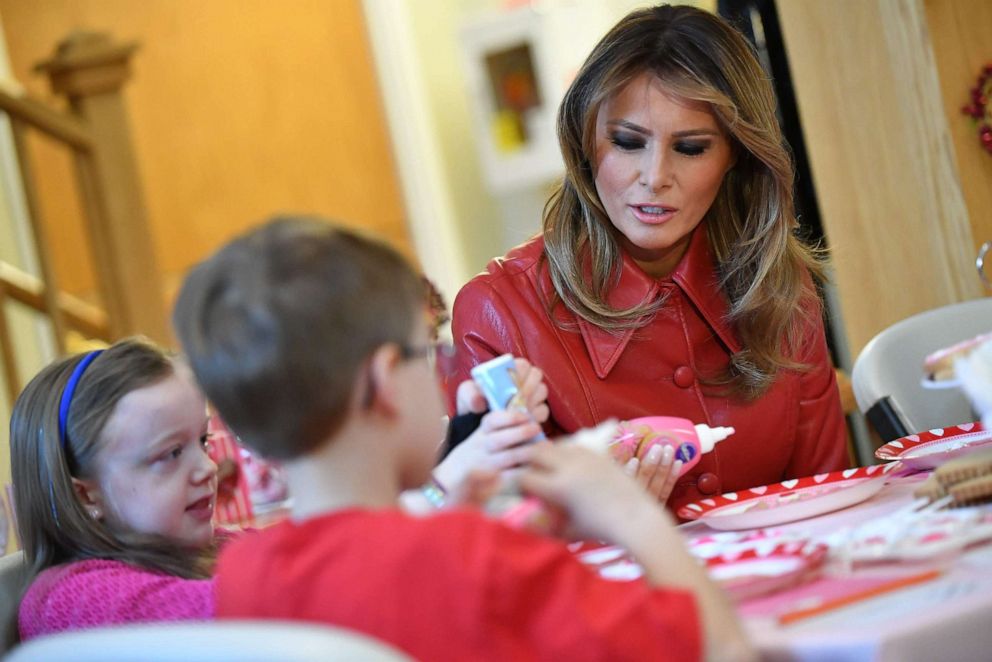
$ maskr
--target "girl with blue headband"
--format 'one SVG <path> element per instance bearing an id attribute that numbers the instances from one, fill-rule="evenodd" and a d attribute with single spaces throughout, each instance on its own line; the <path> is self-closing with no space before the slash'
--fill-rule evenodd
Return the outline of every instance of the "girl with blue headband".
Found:
<path id="1" fill-rule="evenodd" d="M 100 351 L 70 357 L 47 366 L 27 385 L 15 404 L 11 420 L 10 441 L 17 522 L 31 581 L 19 608 L 18 623 L 21 639 L 58 631 L 131 622 L 213 618 L 214 612 L 212 569 L 215 553 L 215 536 L 212 521 L 216 489 L 216 466 L 207 454 L 207 406 L 188 369 L 160 349 L 141 339 L 126 339 Z"/>

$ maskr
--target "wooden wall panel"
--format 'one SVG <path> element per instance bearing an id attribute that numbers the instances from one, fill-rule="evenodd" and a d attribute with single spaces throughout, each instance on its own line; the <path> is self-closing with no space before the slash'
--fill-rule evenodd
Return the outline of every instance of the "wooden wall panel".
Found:
<path id="1" fill-rule="evenodd" d="M 778 5 L 825 230 L 831 249 L 837 287 L 851 352 L 854 356 L 880 330 L 918 311 L 982 295 L 980 285 L 973 271 L 974 245 L 944 111 L 922 3 L 917 0 L 835 0 L 789 0 Z"/>
<path id="2" fill-rule="evenodd" d="M 30 71 L 70 30 L 82 28 L 111 32 L 116 38 L 141 42 L 126 95 L 148 211 L 160 263 L 173 285 L 186 268 L 236 233 L 276 211 L 301 211 L 339 218 L 384 234 L 410 255 L 404 212 L 372 65 L 359 0 L 141 0 L 0 0 L 0 11 L 15 75 L 36 95 L 52 99 L 46 81 Z M 71 263 L 71 251 L 59 250 L 59 273 L 66 284 L 87 282 L 84 266 Z M 49 186 L 44 193 L 50 198 L 59 197 Z"/>
<path id="3" fill-rule="evenodd" d="M 940 84 L 962 188 L 969 215 L 976 250 L 983 241 L 992 241 L 992 155 L 980 146 L 973 121 L 961 113 L 960 109 L 969 99 L 969 91 L 975 84 L 982 67 L 992 63 L 992 4 L 986 0 L 925 0 L 926 15 L 940 78 Z"/>

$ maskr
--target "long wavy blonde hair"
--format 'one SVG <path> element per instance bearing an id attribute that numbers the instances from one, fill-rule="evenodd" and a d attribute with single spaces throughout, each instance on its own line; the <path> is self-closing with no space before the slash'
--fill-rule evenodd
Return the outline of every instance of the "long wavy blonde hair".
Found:
<path id="1" fill-rule="evenodd" d="M 558 135 L 567 173 L 544 209 L 545 256 L 557 296 L 576 315 L 606 330 L 617 331 L 645 325 L 665 301 L 646 301 L 626 309 L 613 309 L 605 296 L 619 281 L 623 257 L 615 230 L 596 191 L 594 166 L 596 120 L 600 106 L 636 77 L 649 71 L 676 97 L 706 103 L 730 141 L 736 158 L 703 222 L 719 271 L 720 285 L 730 303 L 729 320 L 745 348 L 732 357 L 726 375 L 713 377 L 743 398 L 758 397 L 771 385 L 778 370 L 804 368 L 797 359 L 801 328 L 820 308 L 814 281 L 824 278 L 820 251 L 799 241 L 793 199 L 793 164 L 776 117 L 776 100 L 769 81 L 744 37 L 719 17 L 693 7 L 665 5 L 631 12 L 596 45 L 566 93 L 558 114 Z"/>

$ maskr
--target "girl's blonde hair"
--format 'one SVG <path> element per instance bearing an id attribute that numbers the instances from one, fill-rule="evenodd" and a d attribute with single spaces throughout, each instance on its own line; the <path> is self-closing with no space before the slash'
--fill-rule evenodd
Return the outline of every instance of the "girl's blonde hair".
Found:
<path id="1" fill-rule="evenodd" d="M 801 328 L 820 308 L 813 278 L 822 279 L 823 271 L 818 252 L 799 241 L 793 199 L 793 165 L 776 117 L 776 102 L 770 83 L 745 38 L 721 19 L 694 7 L 665 5 L 633 12 L 620 21 L 595 47 L 566 93 L 558 114 L 558 135 L 567 173 L 544 209 L 545 256 L 558 298 L 576 315 L 604 329 L 616 331 L 644 325 L 665 301 L 644 302 L 627 309 L 613 309 L 605 296 L 619 281 L 623 256 L 611 221 L 596 192 L 594 167 L 596 119 L 600 106 L 645 71 L 656 76 L 669 92 L 682 99 L 707 103 L 731 143 L 735 159 L 704 222 L 719 273 L 720 285 L 730 302 L 729 317 L 745 349 L 733 356 L 726 375 L 713 377 L 744 398 L 757 397 L 770 386 L 779 370 L 804 367 L 797 359 Z M 592 272 L 582 271 L 586 258 Z"/>
<path id="2" fill-rule="evenodd" d="M 155 384 L 173 374 L 173 359 L 159 348 L 140 338 L 121 340 L 96 357 L 81 375 L 71 398 L 66 419 L 65 448 L 60 438 L 59 419 L 60 401 L 71 374 L 87 354 L 77 355 L 51 364 L 34 377 L 18 397 L 11 416 L 10 433 L 12 472 L 18 530 L 32 577 L 51 566 L 84 559 L 111 559 L 185 578 L 207 578 L 211 573 L 214 550 L 190 550 L 162 537 L 114 529 L 90 516 L 74 490 L 72 478 L 94 478 L 96 458 L 105 441 L 102 433 L 118 402 L 131 391 Z"/>

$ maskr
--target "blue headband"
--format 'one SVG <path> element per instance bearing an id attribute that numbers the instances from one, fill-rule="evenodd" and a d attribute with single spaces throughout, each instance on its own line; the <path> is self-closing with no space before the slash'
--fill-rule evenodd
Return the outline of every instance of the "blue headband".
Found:
<path id="1" fill-rule="evenodd" d="M 101 354 L 104 350 L 95 350 L 86 355 L 83 359 L 78 362 L 71 375 L 62 393 L 59 409 L 59 436 L 62 449 L 66 451 L 67 445 L 67 423 L 68 415 L 73 396 L 79 381 L 87 368 L 94 359 Z"/>

